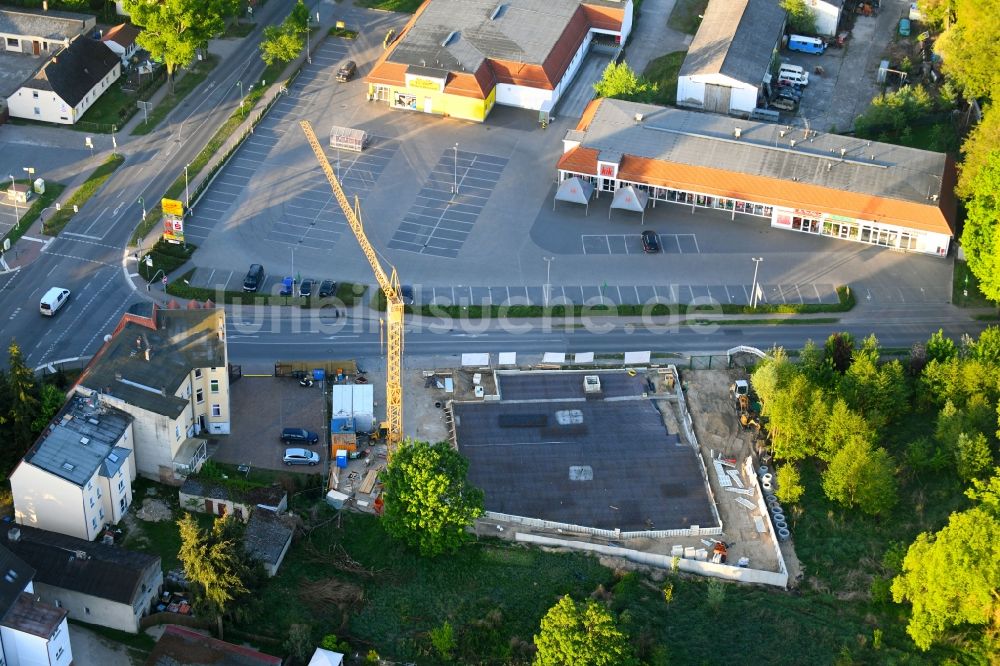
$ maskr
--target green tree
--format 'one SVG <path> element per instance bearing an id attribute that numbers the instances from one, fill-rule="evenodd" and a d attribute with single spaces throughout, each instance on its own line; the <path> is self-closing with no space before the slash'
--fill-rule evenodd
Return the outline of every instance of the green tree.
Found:
<path id="1" fill-rule="evenodd" d="M 951 628 L 967 625 L 987 626 L 994 632 L 1000 630 L 1000 513 L 1000 467 L 989 482 L 975 482 L 967 494 L 977 505 L 964 511 L 952 513 L 946 526 L 936 533 L 921 533 L 910 546 L 904 559 L 902 573 L 894 579 L 892 586 L 893 599 L 898 603 L 909 602 L 913 607 L 906 631 L 920 649 L 927 650 Z"/>
<path id="2" fill-rule="evenodd" d="M 991 97 L 1000 89 L 1000 51 L 997 47 L 997 37 L 1000 33 L 1000 0 L 954 0 L 955 21 L 936 42 L 935 48 L 942 56 L 944 73 L 958 81 L 967 98 Z"/>
<path id="3" fill-rule="evenodd" d="M 34 427 L 41 414 L 41 407 L 38 397 L 38 390 L 33 370 L 27 367 L 18 344 L 12 339 L 8 349 L 8 367 L 6 387 L 8 397 L 6 415 L 0 414 L 0 421 L 9 424 L 10 443 L 14 459 L 20 459 L 33 442 L 40 430 Z"/>
<path id="4" fill-rule="evenodd" d="M 430 636 L 432 645 L 442 660 L 446 661 L 451 661 L 454 651 L 457 646 L 457 642 L 452 625 L 449 621 L 445 621 L 441 626 L 430 629 Z"/>
<path id="5" fill-rule="evenodd" d="M 351 653 L 351 648 L 348 642 L 340 639 L 334 634 L 327 634 L 321 639 L 320 647 L 324 649 L 345 654 L 345 655 Z"/>
<path id="6" fill-rule="evenodd" d="M 621 64 L 612 62 L 607 65 L 600 80 L 593 85 L 597 97 L 613 98 L 636 101 L 648 101 L 654 96 L 658 89 L 656 84 L 635 73 L 627 63 L 622 60 Z"/>
<path id="7" fill-rule="evenodd" d="M 840 373 L 844 373 L 849 368 L 854 350 L 854 340 L 852 334 L 845 332 L 835 333 L 830 335 L 825 344 L 825 349 L 826 357 L 829 358 L 835 370 Z"/>
<path id="8" fill-rule="evenodd" d="M 578 604 L 566 594 L 546 614 L 541 621 L 539 634 L 534 636 L 537 653 L 533 662 L 535 666 L 614 666 L 636 664 L 626 636 L 617 626 L 613 617 L 608 610 L 593 600 Z"/>
<path id="9" fill-rule="evenodd" d="M 856 507 L 867 514 L 876 515 L 888 511 L 897 501 L 897 490 L 892 459 L 884 448 L 873 448 L 869 443 L 859 439 L 854 439 L 846 444 L 832 459 L 829 466 L 822 476 L 822 487 L 828 498 L 847 507 Z"/>
<path id="10" fill-rule="evenodd" d="M 201 530 L 192 514 L 186 512 L 177 522 L 180 533 L 181 543 L 178 558 L 182 564 L 187 580 L 196 587 L 195 600 L 205 613 L 216 616 L 220 639 L 223 635 L 222 618 L 228 607 L 249 591 L 245 583 L 251 573 L 242 555 L 243 549 L 238 526 L 231 517 L 217 518 L 209 530 Z"/>
<path id="11" fill-rule="evenodd" d="M 143 28 L 136 42 L 149 52 L 152 58 L 164 62 L 172 90 L 174 73 L 178 67 L 185 65 L 193 60 L 197 49 L 205 45 L 210 37 L 224 29 L 222 16 L 213 9 L 213 3 L 206 4 L 201 0 L 161 0 L 155 3 L 144 0 L 123 0 L 123 6 L 133 23 Z"/>
<path id="12" fill-rule="evenodd" d="M 790 505 L 798 503 L 804 493 L 804 488 L 801 483 L 800 475 L 797 467 L 793 464 L 787 464 L 779 465 L 776 470 L 777 487 L 775 494 L 781 503 Z"/>
<path id="13" fill-rule="evenodd" d="M 780 5 L 788 14 L 788 28 L 792 33 L 811 35 L 816 33 L 816 19 L 805 0 L 781 0 Z"/>
<path id="14" fill-rule="evenodd" d="M 831 390 L 836 387 L 837 376 L 831 359 L 826 356 L 825 350 L 820 348 L 813 340 L 808 339 L 800 352 L 798 366 L 800 370 L 812 383 L 821 388 Z"/>
<path id="15" fill-rule="evenodd" d="M 44 384 L 41 386 L 39 399 L 40 401 L 38 415 L 32 423 L 32 429 L 35 433 L 39 433 L 44 429 L 66 401 L 66 395 L 54 385 L 50 384 Z"/>
<path id="16" fill-rule="evenodd" d="M 285 22 L 291 29 L 298 33 L 304 33 L 308 30 L 309 16 L 309 10 L 302 0 L 297 0 Z"/>
<path id="17" fill-rule="evenodd" d="M 875 432 L 866 419 L 860 414 L 852 410 L 842 398 L 837 398 L 832 406 L 825 430 L 823 443 L 818 455 L 823 461 L 831 462 L 837 454 L 849 445 L 856 442 L 861 442 L 871 445 L 876 439 Z"/>
<path id="18" fill-rule="evenodd" d="M 936 333 L 932 334 L 925 346 L 927 360 L 946 361 L 958 355 L 958 350 L 953 340 L 943 334 L 943 330 L 939 329 Z"/>
<path id="19" fill-rule="evenodd" d="M 467 482 L 468 461 L 444 441 L 432 445 L 426 442 L 407 441 L 395 452 L 382 476 L 385 492 L 384 525 L 389 534 L 417 547 L 423 556 L 433 556 L 456 549 L 468 539 L 466 528 L 483 513 L 484 496 L 482 491 Z"/>
<path id="20" fill-rule="evenodd" d="M 804 375 L 796 374 L 785 388 L 779 391 L 767 411 L 769 420 L 768 427 L 775 457 L 784 461 L 796 461 L 815 454 L 824 434 L 824 423 L 827 417 L 826 400 L 821 391 L 812 385 Z"/>
<path id="21" fill-rule="evenodd" d="M 263 36 L 259 46 L 262 60 L 269 66 L 277 62 L 289 62 L 297 57 L 301 53 L 304 43 L 301 34 L 284 24 L 280 26 L 269 26 L 265 28 Z"/>
<path id="22" fill-rule="evenodd" d="M 785 351 L 779 347 L 775 347 L 764 360 L 760 362 L 751 376 L 751 382 L 755 392 L 762 403 L 763 416 L 770 416 L 770 410 L 776 401 L 778 392 L 784 388 L 798 372 L 795 366 L 791 364 Z"/>
<path id="23" fill-rule="evenodd" d="M 960 478 L 966 481 L 979 477 L 990 469 L 993 464 L 992 454 L 989 443 L 985 435 L 981 433 L 967 434 L 962 432 L 958 437 L 955 449 L 957 471 Z"/>
<path id="24" fill-rule="evenodd" d="M 919 5 L 919 9 L 922 16 L 922 21 L 929 26 L 934 28 L 939 31 L 945 28 L 950 21 L 952 9 L 953 0 L 920 0 Z"/>
<path id="25" fill-rule="evenodd" d="M 933 98 L 922 85 L 910 85 L 893 92 L 888 92 L 872 100 L 871 105 L 859 116 L 855 119 L 854 128 L 859 138 L 878 139 L 884 135 L 887 140 L 898 139 L 906 130 L 911 128 L 915 121 L 931 112 L 934 107 Z"/>
<path id="26" fill-rule="evenodd" d="M 975 192 L 973 182 L 980 169 L 987 164 L 991 153 L 1000 149 L 1000 110 L 994 102 L 984 105 L 981 121 L 971 129 L 961 147 L 963 158 L 959 166 L 959 178 L 955 193 L 963 199 L 969 199 Z"/>
<path id="27" fill-rule="evenodd" d="M 967 215 L 961 241 L 968 263 L 969 268 L 979 281 L 979 287 L 984 296 L 994 301 L 1000 301 L 1000 209 L 1000 148 L 990 153 L 985 162 L 972 178 L 969 196 L 966 202 Z"/>
<path id="28" fill-rule="evenodd" d="M 991 326 L 981 332 L 979 338 L 970 345 L 969 350 L 969 356 L 987 366 L 997 367 L 1000 366 L 1000 327 Z"/>

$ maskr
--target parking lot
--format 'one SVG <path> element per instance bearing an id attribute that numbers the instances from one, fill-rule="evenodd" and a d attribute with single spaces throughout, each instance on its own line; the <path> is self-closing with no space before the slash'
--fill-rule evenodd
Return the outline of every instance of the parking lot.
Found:
<path id="1" fill-rule="evenodd" d="M 463 303 L 646 302 L 650 298 L 674 303 L 703 298 L 729 303 L 747 303 L 753 275 L 752 256 L 764 256 L 760 278 L 765 302 L 834 302 L 836 285 L 849 284 L 876 303 L 945 302 L 950 298 L 950 262 L 931 257 L 903 254 L 868 245 L 773 229 L 765 219 L 660 202 L 642 218 L 618 211 L 609 216 L 610 196 L 593 200 L 588 211 L 571 206 L 552 207 L 558 159 L 566 132 L 578 122 L 562 115 L 542 130 L 536 112 L 497 106 L 483 124 L 390 109 L 385 103 L 367 101 L 364 77 L 381 50 L 381 35 L 406 16 L 355 10 L 360 25 L 372 22 L 354 42 L 327 38 L 313 60 L 209 191 L 204 212 L 199 201 L 193 223 L 206 227 L 197 238 L 195 285 L 237 290 L 250 263 L 263 263 L 269 276 L 264 288 L 268 293 L 284 275 L 372 284 L 371 270 L 351 234 L 296 121 L 310 119 L 322 144 L 327 145 L 331 126 L 362 129 L 372 138 L 372 146 L 361 153 L 325 149 L 349 197 L 359 196 L 367 235 L 386 265 L 396 267 L 402 283 L 413 285 L 417 302 Z M 639 234 L 646 229 L 659 233 L 662 251 L 654 256 L 641 252 Z M 335 82 L 336 69 L 345 57 L 358 61 L 358 77 L 347 83 Z M 861 35 L 841 53 L 849 54 L 866 46 Z M 844 113 L 838 100 L 830 113 Z"/>
<path id="2" fill-rule="evenodd" d="M 324 442 L 327 435 L 325 396 L 320 383 L 305 389 L 293 378 L 244 376 L 230 386 L 230 395 L 232 432 L 228 437 L 220 438 L 218 448 L 209 454 L 214 461 L 236 465 L 251 465 L 255 468 L 273 469 L 312 474 L 325 474 L 327 458 Z M 315 466 L 302 465 L 286 466 L 282 461 L 286 445 L 279 441 L 281 430 L 286 427 L 304 428 L 320 434 L 320 443 L 305 448 L 320 454 L 320 463 Z M 288 445 L 301 448 L 302 444 Z"/>

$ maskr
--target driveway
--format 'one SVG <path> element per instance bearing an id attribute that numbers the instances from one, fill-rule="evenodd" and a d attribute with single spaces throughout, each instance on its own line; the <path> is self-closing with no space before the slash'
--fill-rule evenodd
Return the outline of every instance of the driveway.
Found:
<path id="1" fill-rule="evenodd" d="M 102 636 L 79 624 L 74 623 L 70 627 L 70 638 L 74 664 L 109 666 L 140 666 L 145 663 L 146 655 L 136 649 L 113 641 Z"/>
<path id="2" fill-rule="evenodd" d="M 625 59 L 634 71 L 641 74 L 645 71 L 649 63 L 656 58 L 671 52 L 686 51 L 694 37 L 668 27 L 667 22 L 674 7 L 676 0 L 643 0 L 634 29 L 625 49 Z"/>

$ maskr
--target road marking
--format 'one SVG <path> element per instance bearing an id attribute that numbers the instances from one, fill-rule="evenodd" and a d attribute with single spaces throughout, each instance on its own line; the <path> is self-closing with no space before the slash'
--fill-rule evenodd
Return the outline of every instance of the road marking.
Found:
<path id="1" fill-rule="evenodd" d="M 53 252 L 50 251 L 46 253 L 52 256 L 56 256 L 80 261 L 87 262 L 110 267 L 115 267 L 115 265 L 107 262 L 66 254 Z"/>
<path id="2" fill-rule="evenodd" d="M 103 236 L 96 236 L 90 235 L 71 232 L 63 232 L 59 235 L 65 236 L 69 236 L 89 239 L 94 240 L 103 240 Z"/>

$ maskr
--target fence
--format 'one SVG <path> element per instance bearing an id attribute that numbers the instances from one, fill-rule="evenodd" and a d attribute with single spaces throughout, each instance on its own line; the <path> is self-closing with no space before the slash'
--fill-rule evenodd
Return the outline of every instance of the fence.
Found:
<path id="1" fill-rule="evenodd" d="M 612 540 L 624 540 L 638 538 L 652 538 L 714 536 L 722 534 L 722 526 L 708 527 L 693 526 L 686 528 L 659 530 L 622 531 L 618 529 L 611 530 L 557 522 L 508 514 L 487 511 L 483 514 L 487 519 L 520 525 L 536 529 L 552 531 L 559 531 L 592 536 Z"/>
<path id="2" fill-rule="evenodd" d="M 682 571 L 747 583 L 756 583 L 787 588 L 787 572 L 773 572 L 713 563 L 707 561 L 695 560 L 639 551 L 615 546 L 609 546 L 522 533 L 518 533 L 514 536 L 516 541 L 556 547 L 563 547 L 598 553 L 610 556 L 623 558 L 636 563 L 667 569 L 677 568 Z"/>
<path id="3" fill-rule="evenodd" d="M 203 618 L 164 611 L 145 616 L 140 619 L 140 629 L 144 630 L 152 626 L 156 626 L 166 624 L 172 624 L 185 626 L 193 628 L 214 628 L 215 622 L 208 618 Z"/>

